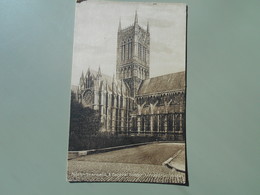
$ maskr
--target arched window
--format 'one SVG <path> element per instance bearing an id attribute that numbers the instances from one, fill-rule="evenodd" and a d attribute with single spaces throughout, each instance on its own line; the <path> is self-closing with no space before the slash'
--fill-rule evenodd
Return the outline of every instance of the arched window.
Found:
<path id="1" fill-rule="evenodd" d="M 130 56 L 132 59 L 133 53 L 133 44 L 131 39 L 130 46 Z"/>
<path id="2" fill-rule="evenodd" d="M 124 42 L 123 49 L 123 62 L 125 60 L 125 56 L 126 46 Z"/>
<path id="3" fill-rule="evenodd" d="M 143 47 L 140 43 L 140 57 L 141 61 L 142 59 L 143 54 L 142 56 L 143 53 Z"/>
<path id="4" fill-rule="evenodd" d="M 131 77 L 131 72 L 130 68 L 128 68 L 128 72 L 127 76 L 128 78 Z"/>
<path id="5" fill-rule="evenodd" d="M 120 52 L 121 56 L 121 61 L 123 61 L 123 45 L 121 45 L 120 49 L 122 50 Z"/>
<path id="6" fill-rule="evenodd" d="M 125 61 L 126 53 L 126 44 L 127 43 L 123 42 L 122 43 L 121 49 L 122 47 L 121 52 L 121 60 L 124 61 Z"/>
<path id="7" fill-rule="evenodd" d="M 125 70 L 123 69 L 122 68 L 121 73 L 123 78 L 125 78 Z"/>
<path id="8" fill-rule="evenodd" d="M 144 60 L 146 63 L 146 51 L 147 49 L 145 47 L 144 56 Z"/>
<path id="9" fill-rule="evenodd" d="M 130 59 L 131 57 L 131 52 L 132 54 L 131 50 L 132 50 L 131 40 L 129 38 L 128 43 L 128 53 L 127 57 L 129 57 L 126 59 Z"/>
<path id="10" fill-rule="evenodd" d="M 128 50 L 129 52 L 128 46 L 128 42 L 126 42 L 125 45 L 125 60 L 129 59 L 128 58 Z"/>
<path id="11" fill-rule="evenodd" d="M 143 60 L 145 63 L 146 59 L 146 49 L 147 48 L 143 47 Z"/>
<path id="12" fill-rule="evenodd" d="M 138 43 L 138 56 L 140 60 L 141 58 L 141 45 L 142 44 Z"/>

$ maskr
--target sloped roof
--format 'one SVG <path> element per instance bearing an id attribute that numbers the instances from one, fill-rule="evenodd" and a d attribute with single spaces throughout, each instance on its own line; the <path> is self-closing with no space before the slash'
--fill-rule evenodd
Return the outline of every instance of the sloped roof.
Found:
<path id="1" fill-rule="evenodd" d="M 138 95 L 145 95 L 158 93 L 170 91 L 175 91 L 184 90 L 185 88 L 185 71 L 181 71 L 183 72 L 179 72 L 165 75 L 151 78 L 143 81 L 138 91 Z"/>

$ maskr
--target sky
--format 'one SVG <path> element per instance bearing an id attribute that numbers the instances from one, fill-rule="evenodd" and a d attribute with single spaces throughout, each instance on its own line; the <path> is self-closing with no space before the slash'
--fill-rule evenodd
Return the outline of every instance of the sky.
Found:
<path id="1" fill-rule="evenodd" d="M 117 35 L 118 28 L 120 17 L 122 29 L 133 24 L 134 22 L 135 11 L 137 11 L 139 25 L 145 29 L 149 21 L 150 37 L 150 77 L 154 77 L 185 70 L 186 36 L 186 4 L 177 3 L 147 3 L 125 2 L 114 2 L 94 0 L 88 0 L 81 3 L 76 4 L 74 35 L 74 46 L 72 72 L 72 85 L 78 85 L 81 74 L 86 72 L 88 68 L 96 70 L 100 67 L 102 73 L 112 76 L 116 71 L 116 57 Z"/>

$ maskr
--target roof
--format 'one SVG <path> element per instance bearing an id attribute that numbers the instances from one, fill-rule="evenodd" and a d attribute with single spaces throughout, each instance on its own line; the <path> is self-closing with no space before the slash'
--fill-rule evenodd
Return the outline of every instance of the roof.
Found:
<path id="1" fill-rule="evenodd" d="M 185 71 L 181 71 L 183 72 L 179 72 L 165 75 L 151 78 L 143 81 L 138 91 L 138 95 L 144 95 L 160 93 L 170 91 L 177 91 L 184 90 L 185 88 Z"/>
<path id="2" fill-rule="evenodd" d="M 110 76 L 100 72 L 102 80 L 105 80 L 111 83 L 112 83 L 113 79 L 114 78 Z M 94 76 L 96 78 L 98 74 L 98 71 L 92 70 L 94 69 L 89 69 L 90 75 Z M 85 78 L 88 74 L 88 71 L 85 75 Z"/>
<path id="3" fill-rule="evenodd" d="M 85 76 L 86 78 L 88 75 L 88 74 L 93 77 L 96 78 L 98 77 L 98 74 L 100 74 L 99 78 L 102 82 L 102 85 L 106 86 L 107 84 L 107 90 L 111 92 L 115 92 L 119 94 L 127 96 L 127 88 L 124 82 L 121 81 L 108 75 L 102 73 L 91 69 L 89 69 Z M 113 82 L 115 87 L 113 90 Z"/>

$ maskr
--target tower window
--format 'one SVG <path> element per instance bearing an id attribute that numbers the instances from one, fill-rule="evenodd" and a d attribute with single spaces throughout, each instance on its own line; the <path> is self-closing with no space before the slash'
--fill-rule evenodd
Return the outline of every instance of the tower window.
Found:
<path id="1" fill-rule="evenodd" d="M 143 47 L 143 61 L 147 61 L 145 59 L 146 57 L 145 52 L 146 54 L 146 49 L 147 48 Z"/>
<path id="2" fill-rule="evenodd" d="M 138 56 L 140 60 L 145 61 L 146 61 L 146 49 L 142 44 L 138 43 Z"/>
<path id="3" fill-rule="evenodd" d="M 125 61 L 126 51 L 126 44 L 127 43 L 123 42 L 121 56 L 121 60 L 124 61 Z"/>
<path id="4" fill-rule="evenodd" d="M 138 56 L 140 60 L 141 58 L 141 45 L 142 44 L 138 43 Z"/>
<path id="5" fill-rule="evenodd" d="M 132 40 L 128 40 L 128 58 L 129 60 L 132 56 Z"/>
<path id="6" fill-rule="evenodd" d="M 140 58 L 140 43 L 138 43 L 138 58 Z"/>
<path id="7" fill-rule="evenodd" d="M 130 59 L 130 52 L 131 48 L 130 41 L 128 39 L 128 59 Z"/>
<path id="8" fill-rule="evenodd" d="M 146 62 L 146 48 L 144 46 L 144 62 Z"/>
<path id="9" fill-rule="evenodd" d="M 125 47 L 127 46 L 123 45 L 123 60 L 125 60 L 125 50 L 126 48 Z"/>
<path id="10" fill-rule="evenodd" d="M 140 58 L 142 61 L 142 51 L 143 49 L 141 43 L 140 45 Z"/>
<path id="11" fill-rule="evenodd" d="M 120 51 L 121 55 L 121 61 L 123 61 L 123 44 L 121 47 L 121 53 Z"/>

